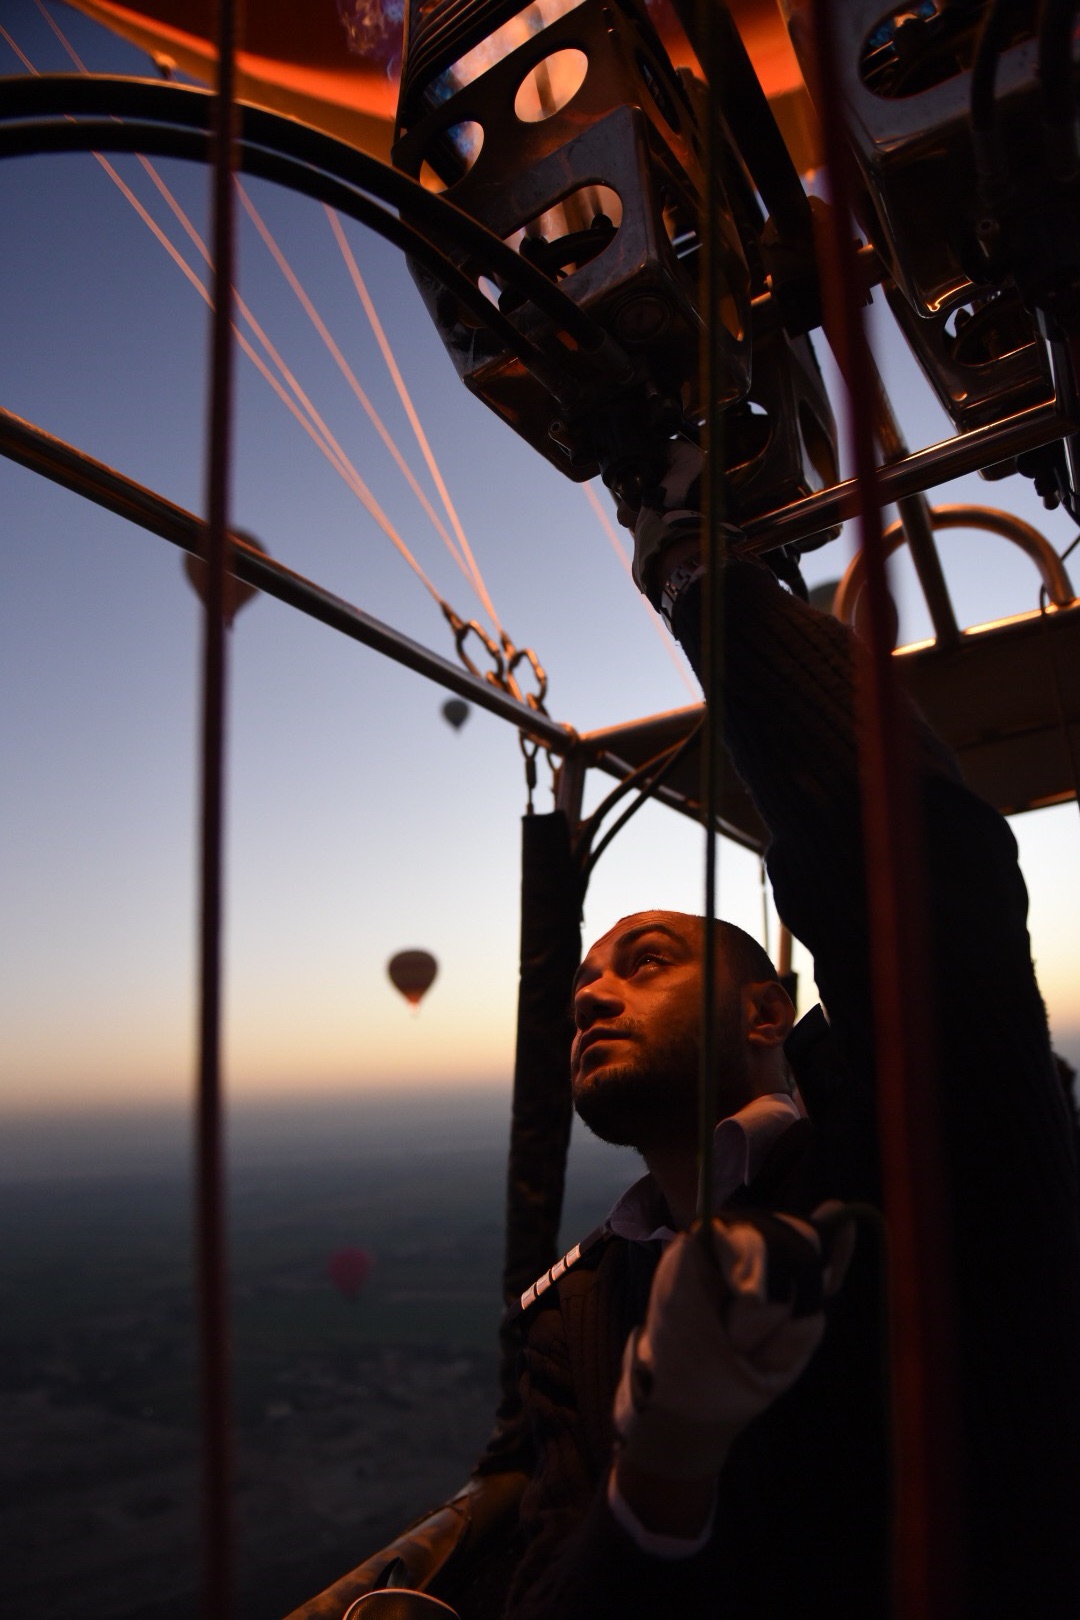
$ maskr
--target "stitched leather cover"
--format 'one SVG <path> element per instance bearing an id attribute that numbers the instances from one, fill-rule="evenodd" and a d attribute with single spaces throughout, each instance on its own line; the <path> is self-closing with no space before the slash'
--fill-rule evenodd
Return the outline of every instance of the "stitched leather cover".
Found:
<path id="1" fill-rule="evenodd" d="M 469 1562 L 501 1543 L 516 1523 L 518 1504 L 527 1478 L 521 1473 L 496 1473 L 474 1479 L 445 1504 L 419 1519 L 398 1537 L 318 1595 L 292 1612 L 286 1620 L 342 1620 L 346 1610 L 358 1599 L 378 1587 L 391 1563 L 401 1558 L 411 1588 L 438 1596 L 451 1581 L 455 1587 L 467 1578 Z"/>

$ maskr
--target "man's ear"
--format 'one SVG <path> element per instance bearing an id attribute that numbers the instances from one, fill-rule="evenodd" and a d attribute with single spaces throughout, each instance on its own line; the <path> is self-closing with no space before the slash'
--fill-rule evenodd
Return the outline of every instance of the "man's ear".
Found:
<path id="1" fill-rule="evenodd" d="M 744 985 L 743 990 L 743 1002 L 747 1039 L 752 1046 L 773 1047 L 782 1045 L 793 1028 L 795 1020 L 795 1009 L 786 991 L 779 982 L 774 980 Z"/>

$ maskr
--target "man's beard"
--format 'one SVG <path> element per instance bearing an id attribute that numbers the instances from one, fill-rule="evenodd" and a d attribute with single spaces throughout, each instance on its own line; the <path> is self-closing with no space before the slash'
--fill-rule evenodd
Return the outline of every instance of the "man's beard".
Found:
<path id="1" fill-rule="evenodd" d="M 698 1130 L 700 1045 L 698 1028 L 674 1034 L 661 1045 L 654 1041 L 647 1047 L 641 1043 L 641 1026 L 624 1021 L 619 1027 L 638 1039 L 628 1045 L 627 1061 L 604 1065 L 593 1078 L 587 1074 L 574 1085 L 574 1108 L 585 1125 L 604 1142 L 641 1151 L 695 1139 Z M 725 1098 L 739 1106 L 744 1098 L 748 1061 L 742 1034 L 740 998 L 736 995 L 719 1003 L 716 1010 L 716 1050 L 719 1056 L 721 1117 L 726 1113 Z"/>

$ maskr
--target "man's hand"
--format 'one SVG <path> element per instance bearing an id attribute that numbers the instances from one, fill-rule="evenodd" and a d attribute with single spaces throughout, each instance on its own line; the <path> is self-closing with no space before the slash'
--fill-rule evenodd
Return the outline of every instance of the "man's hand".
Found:
<path id="1" fill-rule="evenodd" d="M 822 1299 L 839 1288 L 855 1243 L 851 1222 L 840 1222 L 826 1257 L 817 1225 L 784 1216 L 749 1214 L 679 1235 L 664 1253 L 654 1279 L 645 1324 L 628 1339 L 614 1413 L 617 1434 L 616 1483 L 640 1517 L 642 1481 L 711 1482 L 719 1472 L 735 1437 L 798 1379 L 820 1341 L 825 1327 Z M 814 1213 L 835 1227 L 835 1204 Z"/>
<path id="2" fill-rule="evenodd" d="M 617 509 L 618 520 L 633 532 L 635 542 L 632 575 L 639 589 L 672 627 L 674 605 L 680 593 L 702 573 L 703 500 L 702 475 L 705 461 L 699 446 L 683 438 L 667 443 L 665 463 L 658 484 L 644 490 L 640 507 L 633 508 L 621 502 Z M 742 531 L 727 524 L 719 524 L 718 531 L 724 551 L 743 540 Z"/>
<path id="3" fill-rule="evenodd" d="M 662 588 L 661 559 L 671 562 L 670 552 L 676 548 L 682 556 L 698 550 L 703 520 L 701 480 L 704 462 L 700 447 L 686 440 L 678 439 L 668 443 L 664 471 L 657 485 L 643 493 L 642 505 L 635 510 L 621 503 L 617 510 L 618 520 L 634 534 L 635 544 L 632 573 L 639 589 L 658 607 Z"/>

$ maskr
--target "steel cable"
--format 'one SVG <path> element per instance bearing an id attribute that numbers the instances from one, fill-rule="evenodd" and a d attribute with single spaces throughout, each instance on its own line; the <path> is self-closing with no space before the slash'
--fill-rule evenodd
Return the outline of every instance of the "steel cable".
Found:
<path id="1" fill-rule="evenodd" d="M 704 405 L 703 468 L 704 549 L 704 609 L 702 619 L 702 674 L 705 699 L 702 758 L 702 803 L 705 835 L 701 1025 L 699 1090 L 697 1215 L 703 1231 L 710 1231 L 713 1208 L 713 1135 L 717 1120 L 718 1072 L 716 985 L 717 949 L 716 911 L 718 878 L 718 823 L 721 798 L 723 627 L 723 605 L 721 525 L 725 514 L 725 486 L 721 471 L 720 414 L 716 404 L 716 380 L 720 372 L 722 244 L 721 225 L 724 197 L 719 156 L 722 144 L 721 115 L 718 92 L 720 33 L 710 0 L 698 0 L 694 43 L 708 83 L 703 165 L 706 178 L 701 260 L 701 302 L 703 318 L 701 397 Z"/>
<path id="2" fill-rule="evenodd" d="M 460 564 L 476 591 L 505 647 L 509 641 L 494 605 L 407 387 L 386 334 L 336 213 L 324 204 L 324 210 L 345 264 L 404 410 L 457 540 L 461 553 Z M 451 543 L 440 523 L 439 528 L 451 547 Z"/>
<path id="3" fill-rule="evenodd" d="M 461 617 L 455 614 L 388 518 L 383 509 L 245 301 L 233 287 L 233 302 L 278 370 L 292 394 L 287 393 L 235 322 L 232 331 L 241 349 L 377 523 L 451 622 Z M 214 302 L 206 286 L 110 162 L 96 150 L 90 153 L 210 309 Z M 473 576 L 463 559 L 457 555 L 451 539 L 357 381 L 356 386 L 385 442 L 454 558 L 472 584 Z M 171 189 L 143 153 L 135 153 L 137 159 L 212 273 L 214 265 L 207 245 Z M 38 4 L 58 39 L 81 74 L 90 72 L 39 0 Z M 30 74 L 41 77 L 37 69 L 1 24 L 0 33 Z M 342 355 L 341 364 L 353 376 Z M 333 352 L 337 347 L 326 333 Z M 487 595 L 481 588 L 481 601 Z"/>

